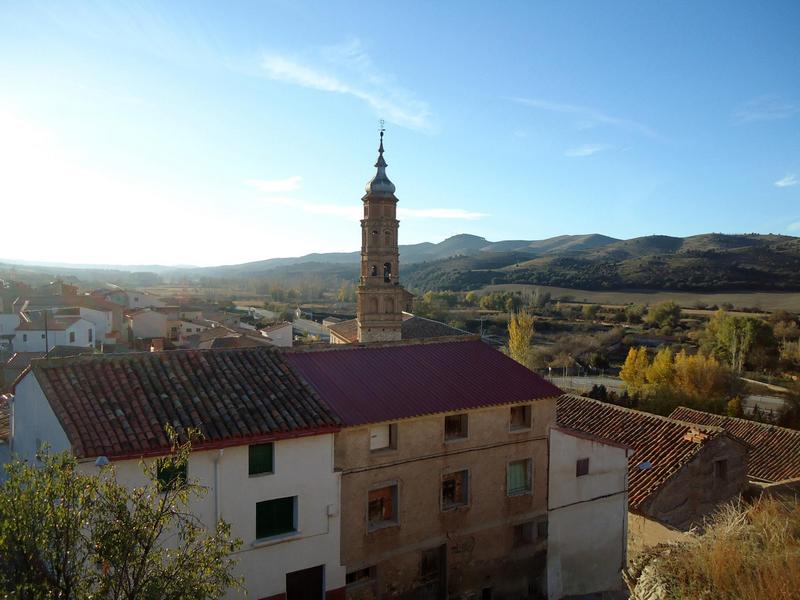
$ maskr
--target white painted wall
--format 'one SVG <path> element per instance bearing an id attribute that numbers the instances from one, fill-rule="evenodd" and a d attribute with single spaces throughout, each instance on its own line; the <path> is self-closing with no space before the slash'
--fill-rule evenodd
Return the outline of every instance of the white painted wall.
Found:
<path id="1" fill-rule="evenodd" d="M 166 315 L 152 310 L 148 310 L 135 314 L 128 318 L 129 326 L 132 329 L 134 338 L 140 338 L 167 337 L 168 319 Z"/>
<path id="2" fill-rule="evenodd" d="M 96 339 L 94 325 L 88 320 L 81 318 L 64 330 L 58 330 L 48 329 L 46 336 L 44 329 L 38 330 L 18 330 L 15 334 L 13 345 L 14 352 L 27 352 L 46 351 L 45 344 L 50 349 L 57 346 L 93 347 Z M 70 334 L 74 334 L 74 341 Z"/>
<path id="3" fill-rule="evenodd" d="M 79 307 L 80 316 L 93 324 L 95 329 L 95 342 L 101 342 L 106 339 L 108 332 L 113 331 L 113 312 L 83 307 Z"/>
<path id="4" fill-rule="evenodd" d="M 621 572 L 626 559 L 627 527 L 627 449 L 568 434 L 554 427 L 550 432 L 550 454 L 548 510 L 548 595 L 552 600 L 565 596 L 622 589 Z M 576 461 L 589 457 L 589 474 L 576 477 Z"/>
<path id="5" fill-rule="evenodd" d="M 196 334 L 211 328 L 209 326 L 193 323 L 182 320 L 178 322 L 179 324 L 179 333 L 181 341 L 184 341 L 187 336 Z"/>
<path id="6" fill-rule="evenodd" d="M 155 296 L 151 294 L 134 290 L 126 290 L 127 295 L 128 307 L 133 309 L 137 308 L 160 307 L 166 306 L 166 303 Z"/>
<path id="7" fill-rule="evenodd" d="M 16 313 L 0 313 L 0 336 L 9 336 L 14 335 L 16 329 L 19 325 L 20 321 L 20 316 Z"/>
<path id="8" fill-rule="evenodd" d="M 193 503 L 192 510 L 209 529 L 214 526 L 217 514 L 231 524 L 233 536 L 241 538 L 244 542 L 237 555 L 238 562 L 236 574 L 244 577 L 249 598 L 262 598 L 285 592 L 285 573 L 325 564 L 325 590 L 341 589 L 345 584 L 345 569 L 340 563 L 340 474 L 333 469 L 333 434 L 327 434 L 274 442 L 274 473 L 249 477 L 248 472 L 248 449 L 246 445 L 217 450 L 192 452 L 188 467 L 188 476 L 207 488 L 209 493 Z M 35 455 L 37 439 L 48 442 L 55 451 L 69 449 L 69 443 L 33 373 L 26 376 L 17 387 L 12 416 L 12 451 L 24 458 L 32 459 Z M 298 532 L 278 539 L 256 541 L 256 502 L 288 496 L 298 496 Z M 142 485 L 145 481 L 137 460 L 112 461 L 117 470 L 118 480 L 129 486 Z M 94 460 L 83 462 L 81 467 L 88 472 L 95 471 Z M 239 598 L 240 594 L 229 593 L 228 598 Z M 215 479 L 218 483 L 215 495 Z"/>

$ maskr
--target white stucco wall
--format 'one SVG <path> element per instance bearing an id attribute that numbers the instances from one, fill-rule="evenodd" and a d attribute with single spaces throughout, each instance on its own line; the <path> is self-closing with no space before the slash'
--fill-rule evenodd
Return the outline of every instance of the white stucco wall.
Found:
<path id="1" fill-rule="evenodd" d="M 148 310 L 134 315 L 128 319 L 135 338 L 167 337 L 167 316 L 156 311 Z"/>
<path id="2" fill-rule="evenodd" d="M 625 448 L 571 435 L 555 428 L 550 431 L 550 456 L 548 508 L 548 595 L 552 600 L 563 596 L 622 589 L 621 571 L 626 560 L 627 514 L 627 452 Z M 576 477 L 576 461 L 589 457 L 589 474 Z"/>
<path id="3" fill-rule="evenodd" d="M 93 324 L 95 330 L 95 334 L 94 338 L 96 343 L 101 342 L 106 339 L 107 333 L 113 330 L 113 313 L 110 311 L 105 311 L 83 307 L 79 307 L 80 316 Z"/>
<path id="4" fill-rule="evenodd" d="M 49 329 L 45 338 L 45 330 L 17 330 L 13 342 L 13 352 L 31 352 L 46 351 L 45 344 L 50 349 L 56 346 L 65 346 L 88 347 L 93 346 L 96 339 L 94 325 L 85 319 L 81 318 L 64 330 L 57 330 Z M 89 341 L 89 330 L 92 330 L 92 342 Z M 74 333 L 74 341 L 71 341 L 70 333 Z"/>
<path id="5" fill-rule="evenodd" d="M 341 589 L 345 584 L 345 569 L 340 563 L 340 474 L 333 469 L 333 434 L 326 434 L 274 442 L 274 473 L 249 477 L 248 472 L 248 449 L 246 445 L 216 450 L 192 452 L 188 467 L 188 476 L 207 488 L 207 494 L 193 502 L 192 509 L 208 528 L 214 527 L 218 516 L 231 524 L 233 535 L 244 542 L 238 553 L 236 574 L 244 577 L 249 598 L 258 599 L 285 592 L 285 573 L 325 564 L 325 590 Z M 55 451 L 69 449 L 68 441 L 33 374 L 28 374 L 17 387 L 12 420 L 14 453 L 31 460 L 35 455 L 37 440 L 47 441 Z M 276 539 L 256 540 L 256 502 L 297 495 L 297 533 Z M 113 461 L 119 481 L 131 487 L 146 482 L 137 459 Z M 93 459 L 82 463 L 83 470 L 96 471 Z M 237 599 L 241 595 L 231 593 L 228 597 Z"/>
<path id="6" fill-rule="evenodd" d="M 8 336 L 13 335 L 20 322 L 19 314 L 15 313 L 0 313 L 0 336 Z"/>
<path id="7" fill-rule="evenodd" d="M 134 290 L 127 290 L 127 296 L 128 308 L 165 307 L 166 303 L 155 296 L 151 294 Z"/>

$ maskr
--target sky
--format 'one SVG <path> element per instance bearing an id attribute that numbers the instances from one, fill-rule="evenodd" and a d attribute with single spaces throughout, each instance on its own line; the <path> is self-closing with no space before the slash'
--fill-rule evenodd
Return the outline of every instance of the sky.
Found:
<path id="1" fill-rule="evenodd" d="M 707 1 L 367 2 L 286 0 L 249 2 L 0 2 L 0 258 L 15 260 L 132 265 L 218 265 L 318 252 L 357 250 L 360 242 L 359 217 L 364 185 L 374 175 L 380 118 L 385 120 L 387 173 L 397 187 L 401 243 L 437 242 L 460 232 L 492 239 L 539 239 L 566 234 L 600 233 L 620 238 L 659 234 L 683 236 L 710 232 L 800 234 L 800 1 Z"/>

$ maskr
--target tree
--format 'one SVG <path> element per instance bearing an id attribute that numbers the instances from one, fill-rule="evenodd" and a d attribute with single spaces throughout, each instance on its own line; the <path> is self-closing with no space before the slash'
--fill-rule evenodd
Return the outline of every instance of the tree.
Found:
<path id="1" fill-rule="evenodd" d="M 699 353 L 690 356 L 683 350 L 675 356 L 674 366 L 675 370 L 675 385 L 679 391 L 696 401 L 703 404 L 724 398 L 729 390 L 729 374 L 725 367 L 713 357 L 707 357 Z"/>
<path id="2" fill-rule="evenodd" d="M 667 348 L 663 348 L 657 353 L 652 362 L 648 367 L 645 374 L 647 381 L 648 387 L 651 391 L 656 393 L 664 390 L 670 387 L 673 383 L 675 372 L 673 353 L 671 349 Z"/>
<path id="3" fill-rule="evenodd" d="M 735 396 L 728 401 L 726 405 L 726 412 L 727 416 L 735 417 L 740 418 L 744 415 L 742 399 L 738 396 Z"/>
<path id="4" fill-rule="evenodd" d="M 680 322 L 681 310 L 679 305 L 671 301 L 667 301 L 655 305 L 649 308 L 645 319 L 647 323 L 659 327 L 674 327 L 678 326 Z"/>
<path id="5" fill-rule="evenodd" d="M 641 394 L 645 389 L 647 382 L 647 373 L 649 366 L 649 362 L 646 347 L 631 347 L 629 351 L 620 373 L 620 377 L 625 383 L 627 391 L 631 394 Z"/>
<path id="6" fill-rule="evenodd" d="M 629 324 L 637 324 L 642 322 L 642 319 L 646 309 L 644 306 L 637 304 L 632 304 L 627 306 L 624 311 L 626 319 Z"/>
<path id="7" fill-rule="evenodd" d="M 709 322 L 700 340 L 701 349 L 704 353 L 713 355 L 719 360 L 728 364 L 731 371 L 738 374 L 742 372 L 747 364 L 763 367 L 778 355 L 777 343 L 772 328 L 763 320 L 752 317 L 732 316 L 720 309 Z"/>
<path id="8" fill-rule="evenodd" d="M 5 465 L 8 479 L 0 488 L 0 589 L 13 597 L 78 599 L 89 598 L 112 598 L 121 600 L 219 598 L 230 588 L 240 588 L 242 583 L 231 574 L 235 562 L 232 556 L 242 542 L 230 538 L 230 526 L 220 519 L 214 531 L 207 531 L 188 508 L 191 500 L 205 492 L 204 488 L 184 478 L 190 447 L 189 443 L 177 444 L 175 434 L 171 433 L 174 446 L 172 455 L 142 467 L 149 483 L 132 489 L 117 483 L 114 466 L 104 467 L 99 474 L 88 474 L 69 453 L 51 454 L 45 450 L 39 455 L 39 466 L 17 460 Z"/>
<path id="9" fill-rule="evenodd" d="M 584 304 L 582 307 L 582 315 L 585 320 L 594 320 L 599 312 L 600 306 L 596 304 Z"/>
<path id="10" fill-rule="evenodd" d="M 534 315 L 525 309 L 516 313 L 512 314 L 508 327 L 509 341 L 508 347 L 510 356 L 518 362 L 530 368 L 532 365 L 532 343 L 534 332 Z"/>

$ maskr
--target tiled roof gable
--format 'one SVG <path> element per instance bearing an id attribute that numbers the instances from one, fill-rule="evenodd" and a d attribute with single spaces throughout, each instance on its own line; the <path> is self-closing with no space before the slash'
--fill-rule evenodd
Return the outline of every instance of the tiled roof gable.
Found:
<path id="1" fill-rule="evenodd" d="M 169 424 L 183 435 L 189 427 L 199 429 L 205 439 L 194 446 L 232 445 L 256 438 L 280 437 L 338 428 L 338 420 L 319 399 L 315 391 L 299 380 L 276 350 L 266 347 L 214 350 L 184 350 L 155 353 L 134 353 L 115 355 L 101 355 L 33 361 L 32 369 L 78 457 L 105 455 L 111 457 L 157 454 L 169 448 L 164 426 Z"/>
<path id="2" fill-rule="evenodd" d="M 751 446 L 748 464 L 748 477 L 771 482 L 800 478 L 800 431 L 780 427 L 770 424 L 732 417 L 717 415 L 685 407 L 678 407 L 669 415 L 673 418 L 703 425 L 712 425 L 722 427 L 730 434 L 743 440 Z"/>
<path id="3" fill-rule="evenodd" d="M 698 425 L 622 407 L 583 397 L 566 394 L 558 399 L 557 425 L 580 431 L 635 449 L 629 459 L 628 473 L 629 481 L 629 506 L 634 510 L 640 507 L 686 464 L 692 460 L 706 444 L 725 433 L 721 428 Z"/>

